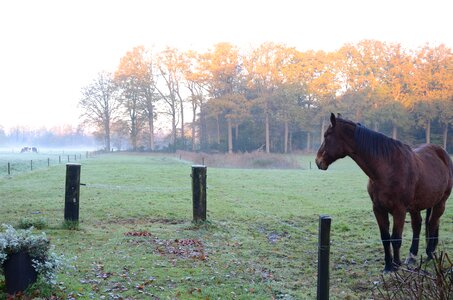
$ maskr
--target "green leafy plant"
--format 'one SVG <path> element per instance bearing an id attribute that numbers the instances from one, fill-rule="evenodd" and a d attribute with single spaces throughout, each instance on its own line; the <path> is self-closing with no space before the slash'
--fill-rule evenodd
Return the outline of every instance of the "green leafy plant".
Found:
<path id="1" fill-rule="evenodd" d="M 20 251 L 26 251 L 32 260 L 32 264 L 38 275 L 42 277 L 47 284 L 56 284 L 56 272 L 65 265 L 65 260 L 63 255 L 59 256 L 52 251 L 53 249 L 45 233 L 37 234 L 33 234 L 33 226 L 26 230 L 22 229 L 16 230 L 13 226 L 3 223 L 4 231 L 0 233 L 0 266 L 2 266 L 9 256 Z M 0 273 L 4 272 L 3 267 L 0 269 Z"/>
<path id="2" fill-rule="evenodd" d="M 21 218 L 19 221 L 18 228 L 23 229 L 27 229 L 31 227 L 33 227 L 39 230 L 43 229 L 47 227 L 47 223 L 45 219 L 41 217 L 39 218 L 32 218 L 24 217 L 26 218 Z"/>

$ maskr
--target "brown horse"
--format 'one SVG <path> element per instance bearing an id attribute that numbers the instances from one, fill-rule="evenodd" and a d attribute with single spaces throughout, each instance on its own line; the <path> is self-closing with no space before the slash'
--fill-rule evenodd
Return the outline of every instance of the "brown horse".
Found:
<path id="1" fill-rule="evenodd" d="M 324 134 L 324 140 L 317 153 L 316 162 L 319 169 L 326 170 L 328 166 L 337 160 L 346 156 L 351 157 L 366 174 L 369 178 L 368 191 L 373 204 L 373 209 L 379 228 L 385 254 L 385 266 L 384 271 L 394 271 L 401 265 L 400 254 L 403 228 L 405 221 L 406 212 L 410 213 L 413 233 L 409 256 L 405 263 L 414 263 L 418 250 L 422 219 L 420 211 L 426 209 L 426 253 L 430 259 L 437 246 L 439 233 L 439 220 L 445 209 L 446 201 L 450 194 L 453 183 L 453 165 L 448 153 L 438 146 L 427 144 L 413 150 L 407 145 L 353 122 L 331 114 L 330 119 L 331 123 Z M 393 215 L 393 229 L 391 237 L 389 231 L 389 214 Z"/>

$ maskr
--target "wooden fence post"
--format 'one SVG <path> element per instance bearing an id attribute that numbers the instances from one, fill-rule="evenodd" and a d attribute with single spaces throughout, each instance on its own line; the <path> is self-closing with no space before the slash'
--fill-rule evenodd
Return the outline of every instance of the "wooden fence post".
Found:
<path id="1" fill-rule="evenodd" d="M 317 293 L 317 300 L 329 300 L 329 265 L 330 243 L 330 235 L 331 217 L 326 215 L 321 215 L 319 218 L 319 228 L 318 251 L 318 270 Z"/>
<path id="2" fill-rule="evenodd" d="M 8 162 L 7 167 L 8 171 L 8 175 L 12 174 L 11 173 L 11 169 L 10 162 Z"/>
<path id="3" fill-rule="evenodd" d="M 192 181 L 193 208 L 193 221 L 196 222 L 202 221 L 206 221 L 207 202 L 206 201 L 206 187 L 207 167 L 203 165 L 193 165 L 192 168 L 192 175 L 191 173 Z"/>
<path id="4" fill-rule="evenodd" d="M 64 217 L 65 221 L 71 221 L 78 222 L 79 218 L 79 202 L 80 180 L 80 176 L 81 166 L 80 164 L 68 163 L 66 166 L 66 175 L 65 198 L 65 204 Z"/>

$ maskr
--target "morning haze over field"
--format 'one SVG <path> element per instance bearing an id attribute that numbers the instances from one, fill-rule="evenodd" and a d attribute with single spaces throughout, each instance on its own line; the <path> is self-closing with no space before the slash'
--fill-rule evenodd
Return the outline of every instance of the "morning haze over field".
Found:
<path id="1" fill-rule="evenodd" d="M 1 26 L 10 30 L 2 32 L 1 77 L 0 144 L 6 146 L 33 143 L 51 146 L 73 144 L 81 138 L 93 148 L 154 150 L 161 149 L 210 149 L 228 152 L 256 150 L 261 147 L 270 152 L 287 152 L 293 150 L 312 150 L 320 141 L 325 118 L 330 111 L 340 112 L 388 135 L 404 139 L 407 143 L 434 142 L 448 147 L 448 125 L 451 121 L 451 49 L 453 42 L 448 31 L 452 24 L 447 13 L 451 5 L 448 1 L 433 1 L 428 5 L 421 1 L 376 2 L 344 1 L 289 1 L 229 1 L 212 3 L 208 1 L 167 1 L 158 3 L 113 1 L 82 1 L 61 3 L 57 1 L 26 2 L 25 9 L 17 3 L 2 3 Z M 99 103 L 96 93 L 106 92 L 108 88 L 109 103 Z M 114 92 L 108 84 L 115 84 Z"/>

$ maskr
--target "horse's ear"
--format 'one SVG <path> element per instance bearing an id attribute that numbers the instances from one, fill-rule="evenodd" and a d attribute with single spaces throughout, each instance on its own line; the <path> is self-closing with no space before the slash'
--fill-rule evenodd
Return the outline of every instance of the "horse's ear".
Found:
<path id="1" fill-rule="evenodd" d="M 333 128 L 334 126 L 335 128 L 336 122 L 336 118 L 334 114 L 332 112 L 330 118 L 330 120 Z"/>

